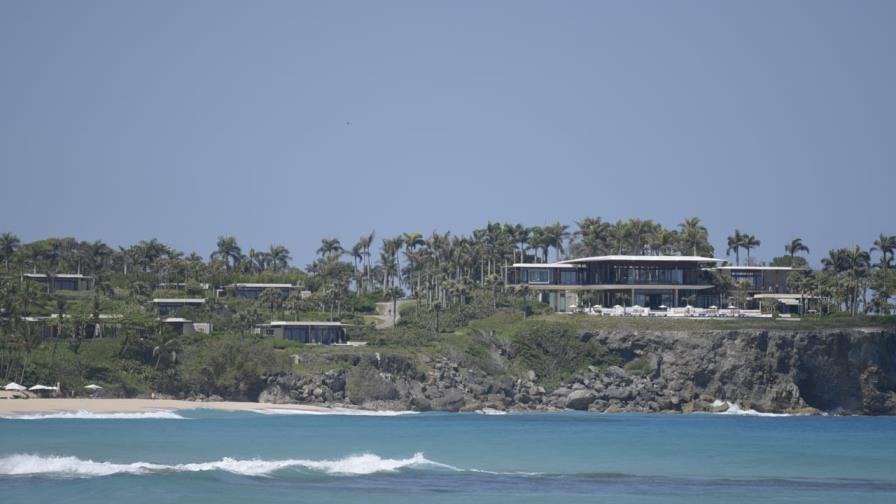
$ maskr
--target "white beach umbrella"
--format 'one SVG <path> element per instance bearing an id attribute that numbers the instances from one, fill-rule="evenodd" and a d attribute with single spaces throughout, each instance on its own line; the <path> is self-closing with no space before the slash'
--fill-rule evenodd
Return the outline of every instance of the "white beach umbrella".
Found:
<path id="1" fill-rule="evenodd" d="M 84 386 L 85 389 L 96 390 L 104 388 L 100 386 L 95 384 L 91 384 Z"/>
<path id="2" fill-rule="evenodd" d="M 14 382 L 11 382 L 4 386 L 4 390 L 23 391 L 27 389 L 27 388 Z"/>
<path id="3" fill-rule="evenodd" d="M 37 384 L 27 389 L 30 391 L 47 390 L 57 390 L 53 387 L 47 386 L 41 384 Z"/>

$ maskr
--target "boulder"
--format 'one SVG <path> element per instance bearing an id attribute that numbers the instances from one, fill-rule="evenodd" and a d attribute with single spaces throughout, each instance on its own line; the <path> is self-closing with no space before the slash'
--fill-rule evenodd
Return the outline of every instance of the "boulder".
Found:
<path id="1" fill-rule="evenodd" d="M 594 393 L 589 390 L 579 389 L 571 392 L 566 399 L 566 407 L 570 409 L 579 410 L 586 410 L 595 399 Z"/>
<path id="2" fill-rule="evenodd" d="M 466 402 L 466 400 L 463 393 L 456 389 L 450 389 L 442 396 L 431 401 L 432 409 L 442 411 L 458 411 L 463 407 Z"/>

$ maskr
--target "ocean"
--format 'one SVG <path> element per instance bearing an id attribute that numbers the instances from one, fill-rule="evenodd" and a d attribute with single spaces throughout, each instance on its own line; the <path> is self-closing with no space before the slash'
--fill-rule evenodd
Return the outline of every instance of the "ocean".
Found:
<path id="1" fill-rule="evenodd" d="M 896 417 L 763 417 L 750 415 L 541 413 L 495 415 L 446 413 L 387 415 L 333 415 L 191 410 L 187 411 L 108 415 L 83 413 L 0 419 L 0 501 L 8 503 L 243 503 L 247 502 L 300 503 L 374 503 L 425 502 L 429 503 L 582 502 L 644 503 L 745 502 L 780 503 L 807 502 L 896 503 Z"/>

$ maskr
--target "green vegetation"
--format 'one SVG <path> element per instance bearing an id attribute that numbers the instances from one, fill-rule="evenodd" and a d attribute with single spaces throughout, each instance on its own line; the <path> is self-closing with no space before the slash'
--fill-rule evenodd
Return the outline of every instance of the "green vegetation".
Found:
<path id="1" fill-rule="evenodd" d="M 560 382 L 584 366 L 626 365 L 635 373 L 644 366 L 632 356 L 611 355 L 595 341 L 579 337 L 585 332 L 602 330 L 801 329 L 895 326 L 891 297 L 896 291 L 896 236 L 881 235 L 869 250 L 856 247 L 832 250 L 814 272 L 800 254 L 809 250 L 799 237 L 784 246 L 786 255 L 774 258 L 772 264 L 806 268 L 792 273 L 788 281 L 794 292 L 823 299 L 818 314 L 793 321 L 762 319 L 677 320 L 661 318 L 626 318 L 552 314 L 525 286 L 508 290 L 503 284 L 503 268 L 514 262 L 609 254 L 662 254 L 713 255 L 707 230 L 696 217 L 668 230 L 650 220 L 634 219 L 609 223 L 597 218 L 584 218 L 574 228 L 558 223 L 540 227 L 492 223 L 466 237 L 434 232 L 428 237 L 413 232 L 382 240 L 374 258 L 375 238 L 371 232 L 347 248 L 336 238 L 323 239 L 313 263 L 303 270 L 292 265 L 290 251 L 280 244 L 244 253 L 235 237 L 222 235 L 208 261 L 195 253 L 185 254 L 154 239 L 115 249 L 102 242 L 82 242 L 72 238 L 52 238 L 24 244 L 10 232 L 0 236 L 0 378 L 31 383 L 64 383 L 69 390 L 97 381 L 114 394 L 131 395 L 151 392 L 216 394 L 232 398 L 253 398 L 262 386 L 261 377 L 286 371 L 311 372 L 348 364 L 344 356 L 392 355 L 414 361 L 420 370 L 428 369 L 427 359 L 437 355 L 497 374 L 533 371 L 546 380 Z M 257 324 L 271 320 L 337 320 L 349 324 L 350 338 L 369 342 L 366 348 L 320 348 L 287 341 L 264 340 L 253 333 Z M 212 325 L 212 334 L 181 335 L 162 321 L 151 301 L 154 297 L 207 299 L 202 307 L 186 307 L 170 315 Z M 236 283 L 286 283 L 296 286 L 287 297 L 269 289 L 253 300 L 236 297 L 224 287 Z M 54 290 L 53 278 L 76 271 L 96 280 L 90 291 Z M 759 239 L 736 230 L 729 240 L 729 249 L 739 263 L 741 249 L 746 251 L 748 264 Z M 395 328 L 374 329 L 384 316 L 377 314 L 377 303 L 387 303 L 400 312 Z M 716 287 L 735 301 L 746 291 L 717 274 Z M 27 279 L 21 275 L 33 272 L 49 275 L 46 282 Z M 358 388 L 369 377 L 352 375 Z"/>

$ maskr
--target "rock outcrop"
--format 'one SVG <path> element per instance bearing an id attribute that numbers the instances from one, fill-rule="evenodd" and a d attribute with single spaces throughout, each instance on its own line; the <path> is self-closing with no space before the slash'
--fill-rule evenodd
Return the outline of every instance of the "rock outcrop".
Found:
<path id="1" fill-rule="evenodd" d="M 896 330 L 866 329 L 813 331 L 699 331 L 677 332 L 613 331 L 587 332 L 587 344 L 601 345 L 606 351 L 608 361 L 584 367 L 560 383 L 543 381 L 531 369 L 520 372 L 506 352 L 495 351 L 498 372 L 465 366 L 446 356 L 421 356 L 417 359 L 393 356 L 335 356 L 334 368 L 320 373 L 268 376 L 259 401 L 277 403 L 350 404 L 365 407 L 400 409 L 460 411 L 484 408 L 530 410 L 649 411 L 711 411 L 717 408 L 713 401 L 725 401 L 762 412 L 831 413 L 879 415 L 896 414 Z"/>

